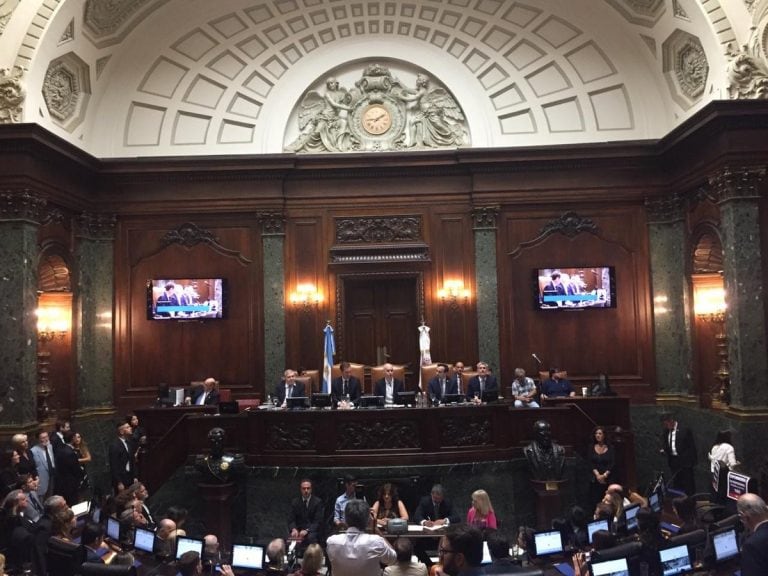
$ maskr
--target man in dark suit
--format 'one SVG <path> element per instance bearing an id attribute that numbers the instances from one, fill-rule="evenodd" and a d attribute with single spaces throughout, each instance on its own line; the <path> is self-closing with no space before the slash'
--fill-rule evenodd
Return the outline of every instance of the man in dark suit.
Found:
<path id="1" fill-rule="evenodd" d="M 464 377 L 463 372 L 465 367 L 463 361 L 458 361 L 453 364 L 452 370 L 452 374 L 450 378 L 451 384 L 456 386 L 456 394 L 465 394 L 466 392 L 467 383 Z"/>
<path id="2" fill-rule="evenodd" d="M 737 502 L 737 511 L 745 528 L 749 534 L 743 544 L 741 554 L 741 576 L 763 576 L 768 568 L 768 507 L 763 499 L 755 494 L 748 493 L 740 496 Z"/>
<path id="3" fill-rule="evenodd" d="M 436 484 L 432 487 L 430 495 L 422 497 L 414 513 L 414 523 L 431 528 L 445 526 L 462 522 L 461 516 L 455 513 L 451 502 L 445 498 L 443 488 L 440 484 Z M 427 552 L 431 548 L 435 548 L 437 539 L 427 538 L 420 538 L 415 542 L 414 551 L 418 559 L 429 567 L 433 564 Z"/>
<path id="4" fill-rule="evenodd" d="M 70 422 L 67 420 L 57 420 L 55 423 L 55 429 L 53 433 L 50 438 L 51 444 L 53 448 L 54 453 L 64 442 L 63 437 L 63 433 L 71 429 Z"/>
<path id="5" fill-rule="evenodd" d="M 101 550 L 104 536 L 103 528 L 99 524 L 92 522 L 87 522 L 85 525 L 81 534 L 81 544 L 85 552 L 85 561 L 87 562 L 104 564 L 101 552 L 106 552 L 106 550 Z"/>
<path id="6" fill-rule="evenodd" d="M 84 471 L 78 460 L 78 457 L 71 444 L 75 433 L 71 430 L 67 430 L 63 435 L 63 443 L 55 453 L 55 464 L 57 472 L 56 492 L 60 495 L 64 497 L 70 507 L 78 502 L 78 490 L 84 475 Z"/>
<path id="7" fill-rule="evenodd" d="M 340 362 L 341 376 L 332 381 L 331 391 L 334 407 L 348 395 L 351 402 L 356 404 L 361 394 L 361 384 L 358 378 L 351 374 L 351 367 L 349 362 Z"/>
<path id="8" fill-rule="evenodd" d="M 498 394 L 498 384 L 495 377 L 489 373 L 488 364 L 484 362 L 478 362 L 477 367 L 478 374 L 470 379 L 467 388 L 467 399 L 478 403 L 482 401 L 482 397 L 484 392 L 496 391 Z"/>
<path id="9" fill-rule="evenodd" d="M 321 543 L 322 536 L 321 531 L 324 513 L 324 508 L 322 500 L 312 494 L 312 482 L 308 479 L 303 479 L 300 484 L 300 496 L 292 500 L 288 521 L 289 537 L 297 542 L 297 552 L 300 557 L 309 544 L 316 543 Z"/>
<path id="10" fill-rule="evenodd" d="M 306 395 L 305 392 L 304 383 L 296 380 L 297 372 L 292 369 L 286 369 L 284 373 L 284 380 L 277 385 L 274 392 L 274 396 L 278 399 L 278 405 L 285 406 L 287 397 L 302 397 Z"/>
<path id="11" fill-rule="evenodd" d="M 679 425 L 673 414 L 665 412 L 661 416 L 664 427 L 661 437 L 661 452 L 666 454 L 672 475 L 671 482 L 672 487 L 679 489 L 689 496 L 695 494 L 695 478 L 694 471 L 698 458 L 693 434 L 690 429 Z"/>
<path id="12" fill-rule="evenodd" d="M 432 403 L 443 400 L 446 394 L 457 394 L 457 387 L 456 382 L 449 379 L 448 372 L 448 366 L 445 364 L 438 364 L 436 376 L 431 379 L 428 384 L 428 392 L 429 398 Z"/>
<path id="13" fill-rule="evenodd" d="M 394 404 L 397 394 L 405 391 L 405 389 L 403 381 L 394 378 L 394 367 L 390 362 L 383 365 L 385 376 L 375 383 L 374 391 L 374 395 L 379 396 L 383 396 L 385 399 L 385 405 L 390 405 Z"/>
<path id="14" fill-rule="evenodd" d="M 111 443 L 109 447 L 108 457 L 113 487 L 117 493 L 123 490 L 135 482 L 137 482 L 134 456 L 135 452 L 135 448 L 132 443 L 132 430 L 129 424 L 123 421 L 117 425 L 117 436 Z"/>
<path id="15" fill-rule="evenodd" d="M 219 382 L 215 378 L 209 377 L 203 383 L 202 387 L 196 387 L 192 392 L 191 396 L 186 399 L 186 403 L 189 405 L 218 405 L 220 398 L 218 387 Z"/>

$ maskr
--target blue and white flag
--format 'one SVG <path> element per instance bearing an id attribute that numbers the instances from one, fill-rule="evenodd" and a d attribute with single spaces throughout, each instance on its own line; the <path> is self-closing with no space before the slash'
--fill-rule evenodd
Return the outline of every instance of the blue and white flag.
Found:
<path id="1" fill-rule="evenodd" d="M 324 329 L 324 348 L 323 371 L 323 393 L 330 393 L 331 389 L 332 374 L 333 358 L 335 354 L 335 344 L 333 334 L 333 329 L 329 322 Z"/>

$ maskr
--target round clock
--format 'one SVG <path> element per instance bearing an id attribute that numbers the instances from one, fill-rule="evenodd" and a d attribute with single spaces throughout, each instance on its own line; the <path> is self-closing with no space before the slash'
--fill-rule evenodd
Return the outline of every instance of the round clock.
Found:
<path id="1" fill-rule="evenodd" d="M 384 106 L 380 104 L 370 104 L 363 112 L 361 116 L 361 122 L 365 131 L 372 135 L 379 135 L 383 134 L 389 130 L 392 124 L 392 117 L 388 109 Z"/>

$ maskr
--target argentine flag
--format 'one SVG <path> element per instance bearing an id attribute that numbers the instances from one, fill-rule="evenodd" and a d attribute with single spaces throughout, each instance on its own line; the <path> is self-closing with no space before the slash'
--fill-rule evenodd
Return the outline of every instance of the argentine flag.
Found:
<path id="1" fill-rule="evenodd" d="M 323 370 L 323 393 L 331 393 L 331 388 L 332 374 L 333 358 L 335 354 L 335 346 L 333 334 L 333 330 L 329 321 L 324 330 L 324 347 Z"/>

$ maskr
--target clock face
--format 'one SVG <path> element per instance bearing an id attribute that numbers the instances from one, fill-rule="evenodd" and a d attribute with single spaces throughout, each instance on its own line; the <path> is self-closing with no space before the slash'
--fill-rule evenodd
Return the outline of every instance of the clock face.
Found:
<path id="1" fill-rule="evenodd" d="M 380 104 L 372 104 L 365 109 L 361 117 L 362 125 L 366 132 L 373 135 L 379 135 L 383 134 L 389 130 L 392 124 L 392 118 L 388 109 Z"/>

